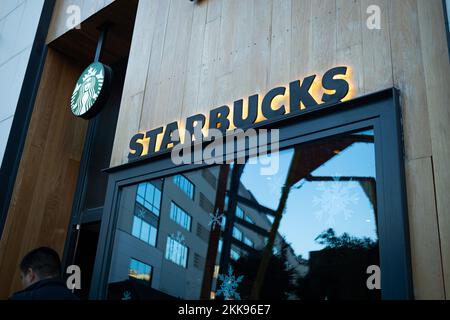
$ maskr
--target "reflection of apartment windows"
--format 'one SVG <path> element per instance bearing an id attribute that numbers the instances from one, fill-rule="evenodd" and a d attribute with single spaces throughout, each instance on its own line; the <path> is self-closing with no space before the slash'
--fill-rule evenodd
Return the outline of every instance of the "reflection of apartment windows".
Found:
<path id="1" fill-rule="evenodd" d="M 134 216 L 133 221 L 132 235 L 137 238 L 153 246 L 156 246 L 157 230 L 156 228 L 137 216 Z"/>
<path id="2" fill-rule="evenodd" d="M 194 198 L 194 187 L 193 183 L 188 180 L 185 176 L 181 175 L 175 175 L 173 178 L 173 182 L 191 199 L 193 200 Z"/>
<path id="3" fill-rule="evenodd" d="M 239 260 L 240 256 L 240 255 L 236 250 L 232 249 L 231 248 L 230 255 L 231 259 L 235 260 L 235 261 Z"/>
<path id="4" fill-rule="evenodd" d="M 236 208 L 236 216 L 239 218 L 243 219 L 244 217 L 244 212 L 238 205 Z"/>
<path id="5" fill-rule="evenodd" d="M 151 279 L 153 267 L 132 258 L 130 260 L 129 270 L 129 274 L 128 272 L 129 277 L 135 279 L 147 282 L 150 284 L 151 283 Z"/>
<path id="6" fill-rule="evenodd" d="M 152 212 L 159 217 L 161 198 L 161 191 L 152 184 L 150 183 L 139 183 L 136 199 L 136 201 Z"/>
<path id="7" fill-rule="evenodd" d="M 170 217 L 171 219 L 184 228 L 189 231 L 191 230 L 191 216 L 188 214 L 182 209 L 175 204 L 175 203 L 171 202 Z"/>
<path id="8" fill-rule="evenodd" d="M 254 247 L 254 242 L 250 239 L 246 237 L 245 236 L 243 242 L 247 245 L 251 247 Z"/>
<path id="9" fill-rule="evenodd" d="M 238 228 L 234 227 L 233 229 L 232 236 L 236 239 L 242 241 L 243 233 Z"/>
<path id="10" fill-rule="evenodd" d="M 248 215 L 245 215 L 245 216 L 244 220 L 252 224 L 254 224 L 254 222 L 252 218 Z"/>
<path id="11" fill-rule="evenodd" d="M 168 236 L 167 241 L 165 258 L 182 267 L 185 268 L 187 267 L 188 253 L 188 247 L 177 241 Z"/>
<path id="12" fill-rule="evenodd" d="M 200 201 L 199 203 L 200 205 L 206 212 L 211 213 L 214 211 L 214 206 L 207 198 L 204 194 L 200 192 Z"/>

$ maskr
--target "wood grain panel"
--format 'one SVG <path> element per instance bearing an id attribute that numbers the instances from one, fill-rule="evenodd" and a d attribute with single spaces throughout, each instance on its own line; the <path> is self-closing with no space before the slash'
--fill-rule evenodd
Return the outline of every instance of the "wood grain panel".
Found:
<path id="1" fill-rule="evenodd" d="M 391 0 L 361 0 L 362 31 L 363 65 L 364 66 L 363 75 L 363 89 L 364 93 L 368 93 L 394 86 L 393 78 L 392 55 L 391 48 L 389 10 L 388 3 Z M 377 5 L 380 9 L 381 30 L 371 30 L 366 27 L 367 20 L 367 8 L 371 5 Z M 359 72 L 356 68 L 354 72 Z"/>
<path id="2" fill-rule="evenodd" d="M 310 50 L 310 58 L 309 62 L 313 71 L 317 73 L 326 71 L 330 66 L 335 66 L 337 57 L 336 55 L 337 49 L 337 20 L 336 1 L 332 0 L 320 0 L 318 1 L 314 1 L 311 12 L 311 28 L 312 32 L 309 43 L 306 47 Z"/>
<path id="3" fill-rule="evenodd" d="M 273 0 L 272 15 L 271 42 L 270 52 L 269 81 L 268 86 L 273 87 L 280 85 L 286 85 L 286 76 L 290 75 L 291 55 L 291 37 L 292 21 L 291 17 L 292 13 L 292 0 Z"/>
<path id="4" fill-rule="evenodd" d="M 197 113 L 198 101 L 198 96 L 200 81 L 202 63 L 203 43 L 206 27 L 207 11 L 208 7 L 206 3 L 204 3 L 194 7 L 193 21 L 190 36 L 189 48 L 187 53 L 188 59 L 186 74 L 186 79 L 184 85 L 184 90 L 181 115 L 184 120 L 194 109 Z"/>
<path id="5" fill-rule="evenodd" d="M 406 0 L 402 1 L 389 1 L 390 21 L 390 30 L 394 73 L 394 85 L 401 90 L 401 103 L 403 111 L 406 157 L 409 159 L 414 159 L 431 156 L 431 143 L 426 88 L 423 76 L 424 72 L 420 47 L 421 46 L 420 33 L 417 12 L 417 0 Z"/>
<path id="6" fill-rule="evenodd" d="M 0 298 L 7 298 L 9 294 L 21 288 L 18 266 L 21 258 L 30 250 L 40 246 L 50 246 L 61 254 L 64 246 L 78 174 L 81 152 L 87 126 L 87 122 L 73 117 L 69 109 L 60 106 L 67 106 L 76 79 L 82 71 L 82 67 L 55 51 L 50 49 L 48 54 L 29 129 L 5 227 L 0 244 Z"/>
<path id="7" fill-rule="evenodd" d="M 316 32 L 312 30 L 312 25 L 311 21 L 312 17 L 312 6 L 316 3 L 312 0 L 298 1 L 293 0 L 291 5 L 292 11 L 292 20 L 291 45 L 291 79 L 295 80 L 314 73 L 317 70 L 312 70 L 312 64 L 309 62 L 313 59 L 310 55 L 307 44 L 310 44 Z"/>
<path id="8" fill-rule="evenodd" d="M 361 14 L 361 2 L 356 0 L 336 0 L 336 10 L 337 16 L 336 20 L 337 24 L 336 43 L 336 63 L 340 65 L 346 65 L 351 67 L 353 72 L 352 83 L 354 90 L 360 94 L 364 94 L 364 61 L 362 35 L 363 22 L 364 20 Z"/>
<path id="9" fill-rule="evenodd" d="M 448 194 L 450 187 L 450 172 L 448 168 L 450 161 L 450 92 L 449 88 L 450 80 L 450 67 L 449 60 L 444 58 L 448 55 L 448 45 L 444 30 L 445 24 L 443 12 L 442 1 L 436 0 L 418 1 L 418 15 L 420 26 L 420 36 L 425 78 L 431 135 L 432 152 L 433 156 L 432 160 L 433 164 L 437 206 L 438 212 L 440 241 L 442 250 L 443 269 L 447 298 L 450 299 L 450 198 Z"/>
<path id="10" fill-rule="evenodd" d="M 408 198 L 409 222 L 410 233 L 412 269 L 414 288 L 414 294 L 416 299 L 444 299 L 444 288 L 440 250 L 440 244 L 436 206 L 434 199 L 434 190 L 433 171 L 430 157 L 407 161 L 406 166 L 406 171 Z M 418 179 L 421 183 L 417 184 Z"/>
<path id="11" fill-rule="evenodd" d="M 143 110 L 144 92 L 146 88 L 146 82 L 149 65 L 151 61 L 150 57 L 157 54 L 152 49 L 152 43 L 161 43 L 161 39 L 157 37 L 160 33 L 156 27 L 161 19 L 160 7 L 167 7 L 168 1 L 160 2 L 153 0 L 151 1 L 139 1 L 138 8 L 129 59 L 124 86 L 114 145 L 111 161 L 114 163 L 121 159 L 126 158 L 128 154 L 128 148 L 118 148 L 119 144 L 128 146 L 128 137 L 136 133 L 139 129 L 139 124 Z M 144 22 L 151 22 L 150 24 Z"/>

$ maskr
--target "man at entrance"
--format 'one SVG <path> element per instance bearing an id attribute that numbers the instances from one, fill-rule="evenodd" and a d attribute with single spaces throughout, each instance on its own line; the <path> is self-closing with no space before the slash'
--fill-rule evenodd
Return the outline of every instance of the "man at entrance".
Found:
<path id="1" fill-rule="evenodd" d="M 21 282 L 22 280 L 23 290 L 16 293 L 9 299 L 13 300 L 77 300 L 78 298 L 69 290 L 61 279 L 61 263 L 58 253 L 52 249 L 47 247 L 41 247 L 30 252 L 23 258 L 20 264 Z"/>

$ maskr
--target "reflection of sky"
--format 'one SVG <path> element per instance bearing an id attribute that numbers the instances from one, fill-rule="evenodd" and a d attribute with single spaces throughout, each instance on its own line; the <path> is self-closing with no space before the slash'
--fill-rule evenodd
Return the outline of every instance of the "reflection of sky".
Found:
<path id="1" fill-rule="evenodd" d="M 297 254 L 301 254 L 304 258 L 308 258 L 310 251 L 319 250 L 324 247 L 314 240 L 318 235 L 329 228 L 333 228 L 338 236 L 345 232 L 356 237 L 369 237 L 373 239 L 377 239 L 373 211 L 371 203 L 358 182 L 340 182 L 352 197 L 353 201 L 349 202 L 347 208 L 351 216 L 346 219 L 341 211 L 334 217 L 334 221 L 329 221 L 327 215 L 329 211 L 325 209 L 325 215 L 320 220 L 317 214 L 321 209 L 321 204 L 313 201 L 319 199 L 324 192 L 320 189 L 321 182 L 305 182 L 299 189 L 292 188 L 287 203 L 285 212 L 278 232 L 285 237 Z M 350 176 L 375 177 L 375 160 L 374 144 L 368 143 L 355 143 L 314 171 L 312 176 Z M 251 191 L 259 203 L 276 210 L 281 193 L 281 189 L 286 177 L 294 150 L 287 150 L 280 153 L 280 163 L 278 173 L 271 176 L 261 176 L 259 164 L 247 164 L 241 180 L 245 187 Z M 322 182 L 322 186 L 329 188 L 333 182 Z M 302 184 L 297 182 L 296 187 Z"/>

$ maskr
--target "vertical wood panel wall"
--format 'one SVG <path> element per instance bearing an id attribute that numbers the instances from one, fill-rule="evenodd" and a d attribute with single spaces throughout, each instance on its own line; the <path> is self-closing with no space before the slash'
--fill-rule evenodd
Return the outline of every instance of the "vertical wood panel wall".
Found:
<path id="1" fill-rule="evenodd" d="M 319 74 L 338 64 L 346 64 L 353 68 L 356 95 L 362 95 L 393 86 L 401 90 L 405 137 L 407 185 L 414 288 L 416 298 L 445 298 L 445 290 L 450 293 L 450 198 L 447 194 L 450 187 L 450 172 L 447 168 L 450 157 L 449 141 L 450 137 L 450 89 L 450 72 L 442 4 L 441 0 L 205 0 L 195 3 L 185 0 L 140 0 L 111 164 L 113 166 L 127 162 L 129 138 L 139 131 L 145 131 L 176 120 L 183 122 L 186 117 L 255 93 L 263 93 L 274 86 L 287 84 L 291 81 L 313 73 Z M 370 30 L 366 27 L 367 7 L 374 4 L 381 8 L 381 30 Z"/>
<path id="2" fill-rule="evenodd" d="M 69 98 L 78 77 L 83 69 L 56 51 L 49 49 L 22 157 L 3 234 L 0 243 L 0 299 L 8 298 L 11 293 L 21 289 L 20 275 L 18 266 L 22 257 L 29 251 L 40 246 L 50 246 L 62 254 L 64 247 L 78 175 L 80 162 L 87 126 L 87 122 L 74 117 L 68 107 Z"/>

